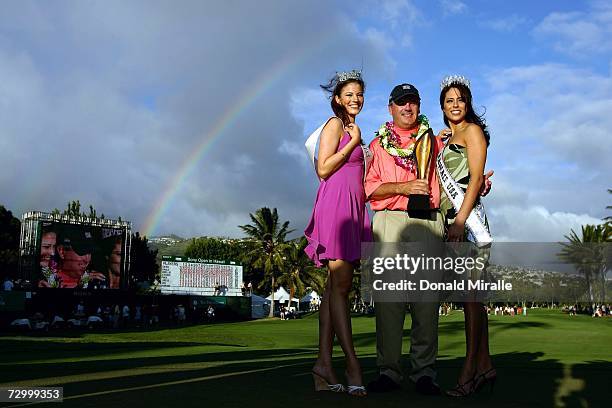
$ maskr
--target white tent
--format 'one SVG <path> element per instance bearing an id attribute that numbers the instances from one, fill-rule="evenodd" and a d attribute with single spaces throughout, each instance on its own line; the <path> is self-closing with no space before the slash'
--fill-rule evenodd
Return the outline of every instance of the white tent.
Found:
<path id="1" fill-rule="evenodd" d="M 309 303 L 314 299 L 316 303 L 320 303 L 320 297 L 316 291 L 312 290 L 312 291 L 305 295 L 300 301 L 302 303 Z"/>
<path id="2" fill-rule="evenodd" d="M 289 293 L 281 286 L 274 294 L 274 301 L 278 301 L 280 303 L 284 303 L 288 301 L 290 297 Z M 293 297 L 290 301 L 299 303 L 299 299 Z M 266 298 L 267 300 L 271 300 L 272 299 L 272 295 L 271 295 Z"/>

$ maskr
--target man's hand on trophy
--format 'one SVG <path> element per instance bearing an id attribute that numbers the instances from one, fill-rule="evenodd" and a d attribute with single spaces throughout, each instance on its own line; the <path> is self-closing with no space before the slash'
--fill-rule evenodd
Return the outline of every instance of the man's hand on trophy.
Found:
<path id="1" fill-rule="evenodd" d="M 484 180 L 481 188 L 480 193 L 481 196 L 485 196 L 490 192 L 492 184 L 491 180 L 489 178 L 493 176 L 494 172 L 493 170 L 489 170 L 484 176 Z"/>
<path id="2" fill-rule="evenodd" d="M 418 179 L 408 182 L 402 183 L 401 188 L 399 193 L 406 196 L 413 194 L 429 195 L 429 184 L 427 180 L 423 179 Z"/>

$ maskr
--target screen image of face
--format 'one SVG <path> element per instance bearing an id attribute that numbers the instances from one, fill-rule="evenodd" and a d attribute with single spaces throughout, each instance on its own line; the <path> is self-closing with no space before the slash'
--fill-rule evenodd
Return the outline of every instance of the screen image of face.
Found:
<path id="1" fill-rule="evenodd" d="M 83 275 L 87 269 L 90 263 L 91 259 L 91 254 L 87 253 L 81 255 L 71 249 L 64 249 L 63 254 L 62 271 L 68 275 L 75 277 L 79 277 Z"/>
<path id="2" fill-rule="evenodd" d="M 49 267 L 50 260 L 54 257 L 56 248 L 57 234 L 54 232 L 45 232 L 42 236 L 41 240 L 40 263 L 41 267 Z"/>
<path id="3" fill-rule="evenodd" d="M 116 275 L 120 274 L 121 261 L 122 249 L 121 250 L 122 245 L 121 242 L 117 242 L 114 246 L 112 251 L 110 255 L 110 259 L 109 261 L 111 272 Z"/>

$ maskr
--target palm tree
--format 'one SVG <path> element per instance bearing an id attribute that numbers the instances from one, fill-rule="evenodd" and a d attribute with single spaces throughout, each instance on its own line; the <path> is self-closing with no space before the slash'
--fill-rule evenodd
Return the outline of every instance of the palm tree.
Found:
<path id="1" fill-rule="evenodd" d="M 594 303 L 594 297 L 592 281 L 599 276 L 602 282 L 602 296 L 605 301 L 605 288 L 606 284 L 605 279 L 610 260 L 609 256 L 606 252 L 609 245 L 604 244 L 610 242 L 612 229 L 610 223 L 598 225 L 584 225 L 581 229 L 582 235 L 581 239 L 573 229 L 569 235 L 565 236 L 569 243 L 562 243 L 563 248 L 559 255 L 562 260 L 574 264 L 579 272 L 584 275 L 587 285 L 589 293 L 589 299 L 592 304 Z"/>
<path id="2" fill-rule="evenodd" d="M 277 282 L 289 288 L 291 300 L 297 292 L 301 296 L 307 287 L 311 287 L 318 293 L 322 293 L 324 289 L 326 274 L 319 269 L 315 267 L 304 251 L 308 243 L 305 237 L 301 238 L 288 244 L 286 248 L 284 269 Z"/>
<path id="3" fill-rule="evenodd" d="M 289 220 L 280 224 L 276 207 L 272 210 L 266 207 L 258 209 L 254 214 L 249 214 L 253 224 L 240 225 L 239 228 L 243 230 L 253 241 L 254 247 L 247 255 L 254 267 L 263 269 L 265 276 L 271 280 L 272 299 L 269 317 L 274 317 L 274 294 L 276 274 L 283 269 L 285 252 L 287 244 L 285 240 L 286 235 L 294 230 L 288 230 Z"/>
<path id="4" fill-rule="evenodd" d="M 612 222 L 612 216 L 608 216 L 603 219 L 607 224 L 611 224 Z M 612 205 L 610 205 L 605 207 L 607 208 L 605 209 L 612 210 Z M 612 189 L 608 189 L 608 193 L 611 194 L 612 194 Z"/>

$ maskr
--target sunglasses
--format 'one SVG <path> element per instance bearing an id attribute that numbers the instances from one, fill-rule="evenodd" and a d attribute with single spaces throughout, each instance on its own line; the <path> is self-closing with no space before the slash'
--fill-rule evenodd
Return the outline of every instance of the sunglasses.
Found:
<path id="1" fill-rule="evenodd" d="M 401 97 L 395 100 L 392 102 L 398 106 L 403 106 L 409 103 L 416 105 L 420 105 L 420 100 L 417 98 L 411 95 L 407 96 Z"/>

